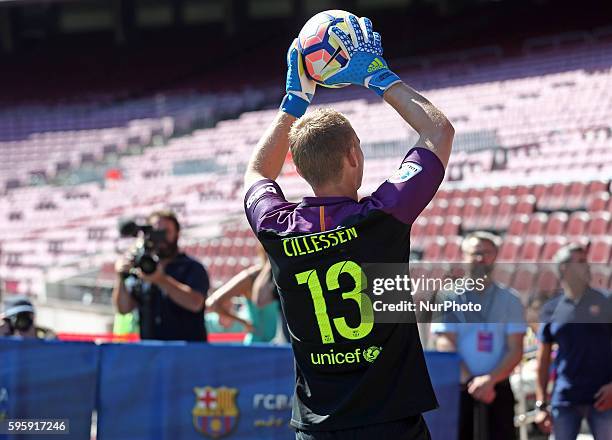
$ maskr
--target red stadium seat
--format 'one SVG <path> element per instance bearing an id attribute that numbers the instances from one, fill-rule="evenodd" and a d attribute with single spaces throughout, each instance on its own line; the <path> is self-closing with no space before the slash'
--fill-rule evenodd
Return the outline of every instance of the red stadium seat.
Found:
<path id="1" fill-rule="evenodd" d="M 536 285 L 536 278 L 537 272 L 536 268 L 532 265 L 520 265 L 515 271 L 513 279 L 511 286 L 519 292 L 523 298 L 527 297 L 534 289 Z"/>
<path id="2" fill-rule="evenodd" d="M 548 195 L 551 190 L 552 186 L 548 184 L 538 184 L 533 186 L 531 193 L 536 199 L 539 204 L 547 195 Z"/>
<path id="3" fill-rule="evenodd" d="M 548 215 L 543 213 L 536 213 L 531 216 L 526 232 L 527 235 L 540 236 L 544 235 L 544 231 L 547 223 L 548 223 Z"/>
<path id="4" fill-rule="evenodd" d="M 585 236 L 590 219 L 590 215 L 583 211 L 579 211 L 571 214 L 568 221 L 566 229 L 566 235 L 573 236 Z"/>
<path id="5" fill-rule="evenodd" d="M 529 215 L 525 214 L 520 214 L 522 215 L 517 215 L 513 217 L 508 227 L 507 232 L 508 235 L 514 235 L 518 236 L 525 235 L 527 227 L 530 219 Z"/>
<path id="6" fill-rule="evenodd" d="M 610 181 L 606 181 L 600 180 L 598 181 L 593 181 L 588 184 L 587 193 L 588 194 L 594 194 L 600 192 L 609 192 L 610 190 Z"/>
<path id="7" fill-rule="evenodd" d="M 424 229 L 424 235 L 430 237 L 436 237 L 441 235 L 441 231 L 444 221 L 442 217 L 438 216 L 428 217 L 428 221 Z"/>
<path id="8" fill-rule="evenodd" d="M 548 222 L 545 228 L 544 232 L 546 236 L 555 236 L 564 234 L 566 225 L 569 219 L 568 214 L 563 212 L 555 212 L 549 216 Z"/>
<path id="9" fill-rule="evenodd" d="M 516 197 L 531 195 L 532 193 L 532 188 L 534 187 L 523 185 L 519 185 L 514 188 L 513 195 L 518 196 Z"/>
<path id="10" fill-rule="evenodd" d="M 517 214 L 532 214 L 534 211 L 536 199 L 535 195 L 522 195 L 519 199 L 515 212 Z"/>
<path id="11" fill-rule="evenodd" d="M 519 257 L 519 261 L 531 262 L 535 262 L 539 261 L 540 255 L 542 251 L 544 241 L 542 237 L 536 236 L 526 238 L 521 250 Z"/>
<path id="12" fill-rule="evenodd" d="M 425 238 L 425 228 L 428 222 L 428 218 L 421 215 L 416 220 L 411 227 L 411 246 L 416 249 L 423 249 Z"/>
<path id="13" fill-rule="evenodd" d="M 568 191 L 568 195 L 566 203 L 566 208 L 572 210 L 581 209 L 585 209 L 585 197 L 588 193 L 587 192 L 587 184 L 583 182 L 573 182 L 570 186 Z"/>
<path id="14" fill-rule="evenodd" d="M 597 237 L 592 240 L 589 247 L 588 260 L 591 263 L 609 263 L 612 251 L 612 237 Z"/>
<path id="15" fill-rule="evenodd" d="M 479 216 L 476 222 L 475 227 L 482 229 L 492 229 L 495 224 L 499 210 L 500 202 L 498 197 L 489 197 L 484 200 Z"/>
<path id="16" fill-rule="evenodd" d="M 463 238 L 459 236 L 453 237 L 447 237 L 446 244 L 444 248 L 443 260 L 449 262 L 457 262 L 462 260 L 462 256 L 461 245 Z"/>
<path id="17" fill-rule="evenodd" d="M 446 215 L 446 212 L 448 208 L 449 204 L 447 200 L 437 200 L 430 204 L 431 208 L 428 213 L 428 215 L 433 216 L 442 216 Z"/>
<path id="18" fill-rule="evenodd" d="M 547 265 L 544 267 L 538 267 L 538 273 L 536 283 L 537 293 L 550 297 L 559 289 L 559 278 L 556 269 L 551 265 Z"/>
<path id="19" fill-rule="evenodd" d="M 542 261 L 551 261 L 554 256 L 559 249 L 563 246 L 567 244 L 567 239 L 561 235 L 556 237 L 547 237 L 542 251 L 541 257 Z"/>
<path id="20" fill-rule="evenodd" d="M 447 211 L 447 215 L 452 216 L 457 216 L 462 217 L 465 206 L 465 201 L 462 199 L 458 198 L 456 199 L 451 199 L 449 207 Z"/>
<path id="21" fill-rule="evenodd" d="M 495 230 L 503 230 L 507 229 L 515 213 L 515 209 L 518 202 L 517 198 L 513 196 L 507 196 L 500 199 L 500 203 L 497 212 L 495 223 Z"/>
<path id="22" fill-rule="evenodd" d="M 508 287 L 512 285 L 513 277 L 515 268 L 515 264 L 507 264 L 503 263 L 501 264 L 496 264 L 494 270 L 493 275 L 493 279 L 497 282 L 503 285 Z"/>
<path id="23" fill-rule="evenodd" d="M 541 196 L 538 200 L 538 206 L 545 209 L 550 210 L 555 210 L 559 209 L 565 205 L 567 195 L 568 185 L 564 183 L 555 183 L 547 189 L 546 193 Z"/>
<path id="24" fill-rule="evenodd" d="M 519 237 L 507 236 L 504 240 L 499 251 L 497 260 L 501 262 L 512 262 L 517 261 L 522 246 L 523 240 Z"/>
<path id="25" fill-rule="evenodd" d="M 438 261 L 442 259 L 444 247 L 447 241 L 443 238 L 439 237 L 434 239 L 430 240 L 425 249 L 423 256 L 423 261 Z"/>
<path id="26" fill-rule="evenodd" d="M 501 198 L 509 196 L 513 196 L 516 189 L 516 187 L 507 186 L 503 186 L 499 188 L 498 187 L 497 193 L 496 195 Z"/>
<path id="27" fill-rule="evenodd" d="M 458 216 L 450 216 L 445 219 L 440 231 L 441 235 L 445 237 L 450 236 L 455 236 L 459 235 L 460 231 L 461 223 L 461 218 Z"/>
<path id="28" fill-rule="evenodd" d="M 612 215 L 608 212 L 599 212 L 591 214 L 591 220 L 589 224 L 587 229 L 587 233 L 591 236 L 606 235 L 612 235 Z"/>
<path id="29" fill-rule="evenodd" d="M 472 229 L 477 227 L 481 209 L 482 207 L 482 201 L 477 198 L 471 198 L 467 200 L 465 208 L 462 217 L 464 225 L 466 229 Z"/>
<path id="30" fill-rule="evenodd" d="M 611 199 L 610 194 L 606 192 L 601 192 L 591 195 L 588 199 L 588 212 L 597 212 L 602 211 L 609 210 L 608 205 Z"/>

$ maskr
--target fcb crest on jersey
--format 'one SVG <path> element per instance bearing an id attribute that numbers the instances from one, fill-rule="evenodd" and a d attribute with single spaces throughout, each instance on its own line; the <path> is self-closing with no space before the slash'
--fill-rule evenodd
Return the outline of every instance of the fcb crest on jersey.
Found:
<path id="1" fill-rule="evenodd" d="M 228 435 L 233 431 L 237 424 L 239 412 L 236 402 L 236 398 L 238 391 L 236 388 L 221 387 L 215 388 L 208 386 L 194 388 L 195 398 L 195 405 L 192 411 L 193 419 L 193 423 L 196 430 L 205 436 L 214 439 L 223 437 Z"/>

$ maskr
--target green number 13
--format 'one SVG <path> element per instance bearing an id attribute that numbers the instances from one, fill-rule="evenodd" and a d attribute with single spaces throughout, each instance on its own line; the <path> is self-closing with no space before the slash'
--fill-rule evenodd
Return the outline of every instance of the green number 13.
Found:
<path id="1" fill-rule="evenodd" d="M 355 283 L 355 287 L 352 291 L 342 293 L 342 298 L 353 300 L 358 304 L 360 315 L 360 324 L 356 327 L 349 327 L 344 317 L 334 318 L 333 323 L 338 333 L 345 338 L 353 340 L 360 339 L 366 336 L 371 332 L 374 323 L 373 314 L 373 308 L 371 300 L 362 290 L 367 287 L 367 281 L 365 275 L 358 264 L 352 261 L 342 261 L 333 265 L 327 270 L 326 277 L 327 290 L 339 289 L 339 278 L 342 273 L 346 273 L 352 277 Z M 323 295 L 323 290 L 316 270 L 309 270 L 295 275 L 299 284 L 307 284 L 313 300 L 315 314 L 321 335 L 322 341 L 325 344 L 334 342 L 332 327 Z"/>

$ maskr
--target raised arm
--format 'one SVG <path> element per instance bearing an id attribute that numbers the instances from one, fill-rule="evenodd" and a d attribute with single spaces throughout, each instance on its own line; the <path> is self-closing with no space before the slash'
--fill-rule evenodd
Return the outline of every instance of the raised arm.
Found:
<path id="1" fill-rule="evenodd" d="M 267 179 L 275 180 L 280 174 L 289 146 L 288 136 L 291 126 L 297 117 L 279 110 L 274 120 L 258 143 L 253 152 L 247 167 L 244 179 L 245 191 L 258 180 Z"/>
<path id="2" fill-rule="evenodd" d="M 445 167 L 448 162 L 454 134 L 454 129 L 448 119 L 432 104 L 425 98 L 401 81 L 398 75 L 391 71 L 383 57 L 383 52 L 380 34 L 373 31 L 371 20 L 364 17 L 358 18 L 350 14 L 348 18 L 349 34 L 336 26 L 332 27 L 330 31 L 344 51 L 349 54 L 350 60 L 347 67 L 328 80 L 334 83 L 349 83 L 366 87 L 385 99 L 420 136 L 417 146 L 432 150 L 440 159 Z"/>
<path id="3" fill-rule="evenodd" d="M 316 85 L 312 80 L 308 79 L 304 71 L 301 56 L 297 47 L 297 40 L 293 41 L 287 53 L 287 62 L 288 66 L 286 84 L 286 94 L 281 104 L 279 112 L 258 143 L 252 154 L 244 177 L 245 191 L 249 189 L 257 180 L 266 179 L 275 180 L 280 173 L 289 147 L 288 135 L 293 122 L 304 114 L 315 93 Z"/>
<path id="4" fill-rule="evenodd" d="M 446 168 L 450 156 L 454 135 L 454 128 L 450 122 L 443 113 L 424 97 L 403 82 L 399 82 L 388 88 L 383 95 L 384 100 L 394 108 L 400 115 L 420 136 L 415 146 L 426 148 L 435 153 Z"/>

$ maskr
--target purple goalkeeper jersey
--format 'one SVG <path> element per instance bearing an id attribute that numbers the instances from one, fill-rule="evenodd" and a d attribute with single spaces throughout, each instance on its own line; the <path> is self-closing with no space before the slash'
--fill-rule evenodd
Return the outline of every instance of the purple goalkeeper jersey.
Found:
<path id="1" fill-rule="evenodd" d="M 288 202 L 276 182 L 266 179 L 256 182 L 245 195 L 245 209 L 249 223 L 268 254 L 288 326 L 295 358 L 296 384 L 291 425 L 301 430 L 337 430 L 391 421 L 409 417 L 437 407 L 415 323 L 378 323 L 373 319 L 372 302 L 362 291 L 364 275 L 361 268 L 364 263 L 407 263 L 410 251 L 410 226 L 434 196 L 444 176 L 444 167 L 436 155 L 428 149 L 416 147 L 410 150 L 398 170 L 371 195 L 358 202 L 348 197 L 305 197 L 300 204 Z"/>

